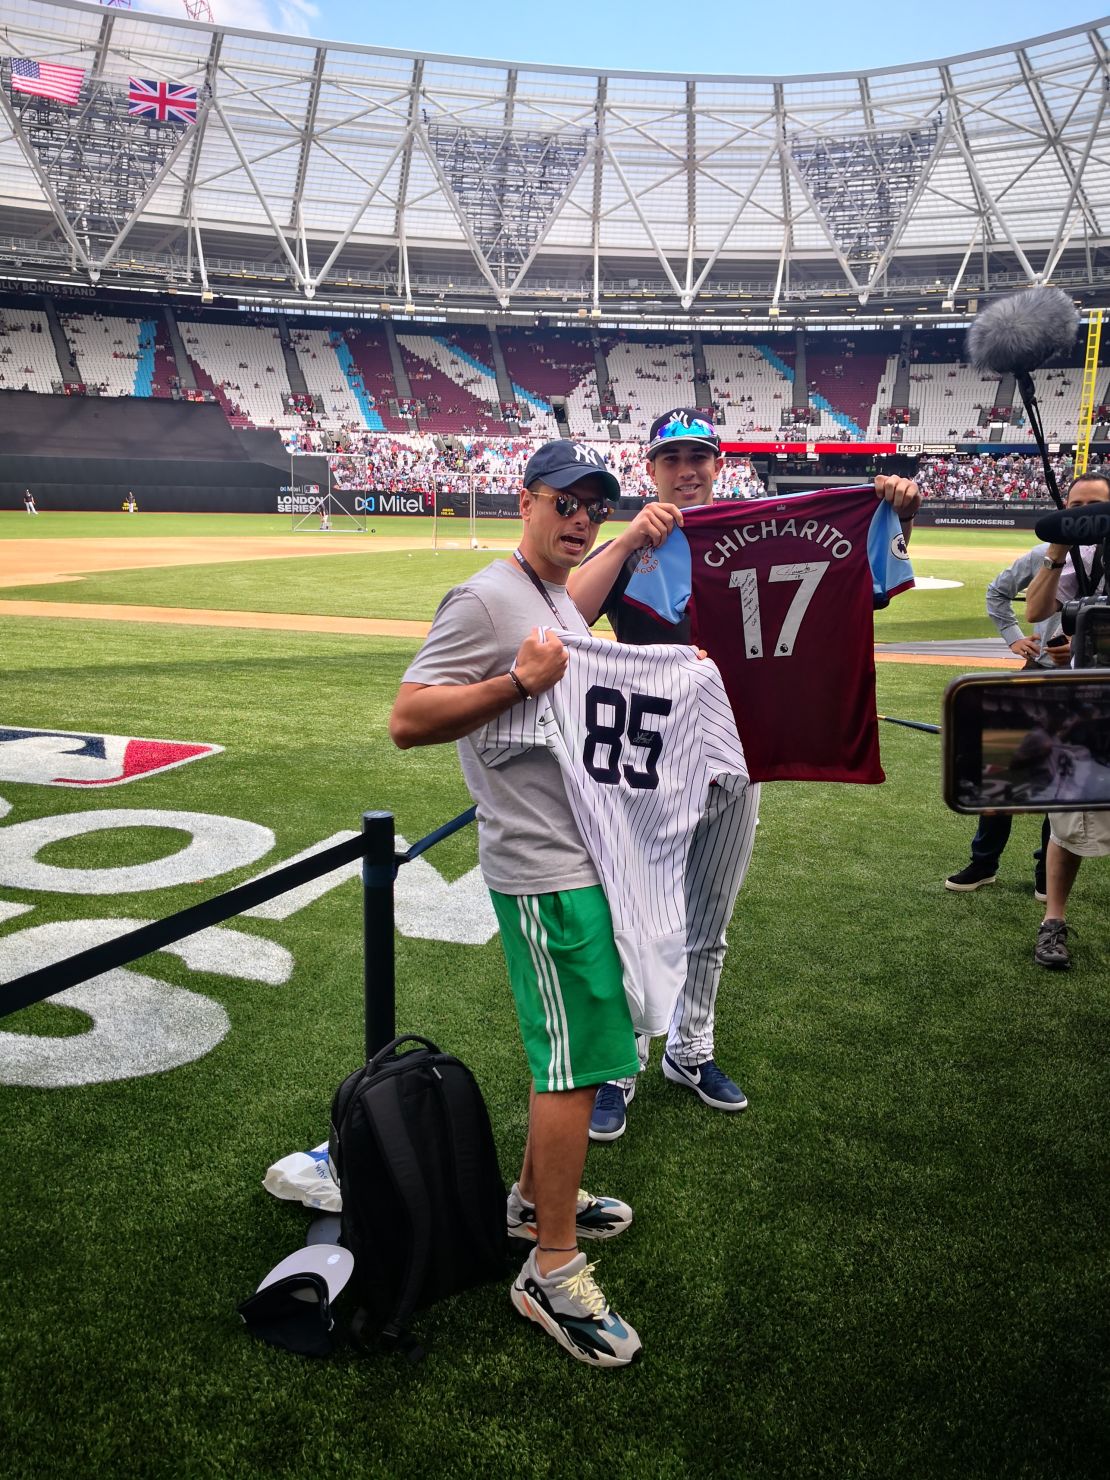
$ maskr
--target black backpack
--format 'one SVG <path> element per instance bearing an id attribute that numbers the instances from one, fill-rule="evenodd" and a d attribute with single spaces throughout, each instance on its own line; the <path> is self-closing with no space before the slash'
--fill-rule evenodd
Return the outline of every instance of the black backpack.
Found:
<path id="1" fill-rule="evenodd" d="M 467 1067 L 424 1038 L 408 1034 L 389 1043 L 341 1084 L 332 1103 L 329 1160 L 342 1194 L 341 1243 L 355 1256 L 352 1289 L 360 1307 L 351 1325 L 356 1340 L 375 1336 L 420 1355 L 406 1328 L 415 1310 L 463 1289 L 505 1275 L 507 1266 L 506 1191 L 500 1174 L 487 1110 L 477 1083 Z M 399 1053 L 407 1043 L 418 1047 Z"/>

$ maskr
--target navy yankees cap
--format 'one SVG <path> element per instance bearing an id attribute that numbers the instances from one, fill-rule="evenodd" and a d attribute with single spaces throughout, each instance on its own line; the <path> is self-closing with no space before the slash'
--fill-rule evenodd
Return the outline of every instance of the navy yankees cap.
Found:
<path id="1" fill-rule="evenodd" d="M 654 421 L 651 426 L 646 456 L 650 459 L 662 448 L 678 442 L 694 442 L 711 448 L 719 456 L 721 449 L 720 438 L 714 426 L 705 414 L 695 409 L 678 408 L 665 413 Z"/>
<path id="2" fill-rule="evenodd" d="M 533 453 L 524 470 L 523 481 L 526 488 L 539 480 L 557 490 L 566 489 L 581 478 L 593 475 L 601 480 L 604 497 L 611 502 L 617 502 L 621 492 L 619 481 L 607 467 L 600 450 L 587 444 L 561 438 L 544 444 Z"/>
<path id="3" fill-rule="evenodd" d="M 353 1271 L 354 1261 L 351 1251 L 334 1244 L 316 1242 L 284 1258 L 263 1280 L 255 1293 L 239 1304 L 239 1314 L 251 1333 L 269 1344 L 307 1355 L 328 1356 L 335 1346 L 335 1320 L 330 1307 L 346 1285 Z"/>

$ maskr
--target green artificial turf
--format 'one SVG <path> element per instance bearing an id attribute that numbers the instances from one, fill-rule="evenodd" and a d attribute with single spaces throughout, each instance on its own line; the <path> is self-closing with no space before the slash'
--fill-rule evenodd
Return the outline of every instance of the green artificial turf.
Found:
<path id="1" fill-rule="evenodd" d="M 0 510 L 0 538 L 94 538 L 239 537 L 314 536 L 334 544 L 373 539 L 373 535 L 432 537 L 433 520 L 421 517 L 385 516 L 370 520 L 364 534 L 335 531 L 321 533 L 310 524 L 294 530 L 294 520 L 290 515 L 246 514 L 142 513 L 135 516 L 115 512 L 41 511 L 38 518 L 30 518 L 22 511 Z M 489 519 L 476 521 L 477 535 L 487 538 L 512 538 L 517 521 Z M 469 522 L 440 518 L 438 535 L 442 543 L 469 540 Z"/>
<path id="2" fill-rule="evenodd" d="M 315 535 L 334 543 L 362 538 L 337 532 L 322 534 L 307 525 L 295 530 L 291 515 L 246 514 L 144 513 L 134 516 L 116 512 L 42 511 L 37 519 L 29 517 L 21 510 L 0 510 L 0 538 L 101 538 L 242 536 Z M 943 549 L 971 545 L 1002 550 L 1025 547 L 1036 539 L 1032 531 L 967 528 L 937 528 L 922 526 L 913 535 L 913 543 Z M 382 516 L 368 518 L 367 535 L 418 536 L 432 540 L 432 521 L 424 517 Z M 480 538 L 513 538 L 520 533 L 516 520 L 480 519 L 475 524 Z M 440 541 L 457 543 L 469 539 L 469 521 L 440 518 L 438 534 Z M 603 534 L 615 532 L 620 526 L 612 523 Z"/>
<path id="3" fill-rule="evenodd" d="M 312 557 L 107 572 L 48 587 L 5 588 L 1 594 L 5 599 L 58 600 L 77 603 L 101 603 L 407 619 L 430 620 L 443 593 L 490 562 L 491 552 L 464 550 L 434 552 L 430 550 L 351 554 L 323 561 Z"/>
<path id="4" fill-rule="evenodd" d="M 430 620 L 444 592 L 498 556 L 485 549 L 363 552 L 343 545 L 343 558 L 321 560 L 309 557 L 104 572 L 52 586 L 7 587 L 0 594 L 4 599 L 48 600 L 81 604 L 117 604 L 416 620 Z M 912 590 L 895 599 L 887 609 L 876 614 L 876 639 L 881 642 L 933 640 L 997 635 L 984 610 L 985 588 L 997 572 L 993 562 L 933 555 L 933 546 L 924 542 L 913 552 L 916 575 L 960 582 L 954 590 Z"/>
<path id="5" fill-rule="evenodd" d="M 980 637 L 998 638 L 997 630 L 985 613 L 986 588 L 1003 565 L 968 559 L 934 558 L 918 549 L 911 554 L 916 579 L 929 578 L 958 582 L 956 587 L 933 589 L 923 586 L 904 592 L 892 600 L 888 607 L 875 613 L 875 637 L 878 642 L 938 641 Z M 1006 650 L 999 640 L 999 654 L 1005 656 Z M 1015 608 L 1020 618 L 1022 607 L 1020 601 Z"/>
<path id="6" fill-rule="evenodd" d="M 227 1037 L 200 1060 L 163 1074 L 65 1090 L 0 1085 L 8 1184 L 0 1246 L 0 1421 L 5 1476 L 541 1476 L 874 1477 L 1101 1476 L 1105 1470 L 1109 1186 L 1105 1175 L 1110 874 L 1104 861 L 1086 864 L 1074 893 L 1075 969 L 1051 976 L 1030 960 L 1039 911 L 1030 894 L 1036 819 L 1018 818 L 998 885 L 971 895 L 946 894 L 942 878 L 965 861 L 973 823 L 941 805 L 937 738 L 883 726 L 884 787 L 767 786 L 753 864 L 733 922 L 718 1015 L 717 1055 L 752 1100 L 744 1116 L 715 1115 L 654 1071 L 643 1077 L 623 1140 L 590 1150 L 586 1184 L 632 1201 L 637 1221 L 619 1241 L 594 1248 L 604 1290 L 644 1338 L 644 1363 L 624 1373 L 586 1372 L 513 1314 L 503 1286 L 471 1291 L 420 1318 L 430 1351 L 422 1366 L 346 1350 L 322 1363 L 271 1350 L 246 1336 L 234 1307 L 303 1236 L 311 1215 L 260 1188 L 269 1162 L 325 1138 L 332 1090 L 361 1059 L 360 885 L 350 880 L 284 921 L 238 919 L 229 928 L 288 948 L 294 972 L 281 987 L 197 971 L 161 952 L 133 969 L 219 1001 L 231 1021 Z M 451 747 L 396 753 L 384 734 L 388 708 L 414 643 L 397 640 L 3 619 L 5 723 L 218 742 L 223 754 L 103 792 L 0 783 L 8 827 L 41 816 L 107 808 L 182 809 L 227 814 L 271 827 L 277 845 L 260 863 L 196 885 L 111 897 L 0 889 L 32 912 L 0 924 L 0 938 L 56 920 L 169 914 L 358 822 L 362 808 L 390 808 L 410 842 L 468 805 Z M 512 1177 L 522 1149 L 528 1087 L 499 949 L 397 937 L 398 1027 L 432 1036 L 472 1066 L 487 1097 L 505 1175 Z M 159 827 L 88 835 L 43 851 L 42 861 L 91 869 L 161 857 L 180 837 Z M 879 709 L 931 721 L 953 668 L 880 664 Z M 70 1008 L 42 1004 L 0 1023 L 0 1033 L 72 1035 L 85 1021 Z M 475 866 L 472 828 L 427 855 L 448 879 Z M 348 561 L 316 562 L 322 603 Z"/>

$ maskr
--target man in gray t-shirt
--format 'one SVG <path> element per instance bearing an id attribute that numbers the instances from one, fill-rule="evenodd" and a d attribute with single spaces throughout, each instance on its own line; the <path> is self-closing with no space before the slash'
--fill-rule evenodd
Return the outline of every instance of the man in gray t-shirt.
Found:
<path id="1" fill-rule="evenodd" d="M 637 1333 L 609 1309 L 577 1240 L 612 1237 L 631 1223 L 632 1210 L 618 1200 L 579 1193 L 596 1086 L 638 1070 L 636 1047 L 607 901 L 570 809 L 558 763 L 551 752 L 537 748 L 490 768 L 470 738 L 490 721 L 550 689 L 567 669 L 567 650 L 552 631 L 541 641 L 540 626 L 585 634 L 586 626 L 566 591 L 567 574 L 585 557 L 620 490 L 597 451 L 562 440 L 540 447 L 526 466 L 520 504 L 523 534 L 514 557 L 491 565 L 444 597 L 424 645 L 405 674 L 390 720 L 390 735 L 400 748 L 456 740 L 466 783 L 477 805 L 480 865 L 495 907 L 522 1037 L 533 1077 L 527 1142 L 520 1174 L 508 1197 L 508 1232 L 534 1245 L 510 1293 L 514 1306 L 578 1359 L 592 1366 L 628 1366 L 642 1350 Z"/>
<path id="2" fill-rule="evenodd" d="M 529 750 L 491 769 L 479 759 L 472 732 L 459 738 L 457 748 L 464 779 L 477 806 L 480 862 L 486 885 L 503 894 L 537 893 L 586 887 L 599 882 L 567 800 L 560 770 L 546 749 Z M 586 634 L 589 629 L 563 586 L 543 583 L 555 610 L 550 610 L 516 559 L 497 560 L 443 598 L 426 641 L 404 675 L 404 684 L 468 686 L 494 675 L 506 676 L 515 664 L 521 645 L 539 625 Z M 532 694 L 551 686 L 522 672 L 517 670 Z M 511 685 L 505 697 L 520 703 L 520 696 Z"/>

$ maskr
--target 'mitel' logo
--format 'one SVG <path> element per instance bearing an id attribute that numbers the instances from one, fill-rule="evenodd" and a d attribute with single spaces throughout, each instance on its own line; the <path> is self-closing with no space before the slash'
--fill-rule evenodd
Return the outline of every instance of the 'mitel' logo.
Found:
<path id="1" fill-rule="evenodd" d="M 86 733 L 0 726 L 0 781 L 42 785 L 84 787 L 117 785 L 167 770 L 222 751 L 219 745 Z"/>

